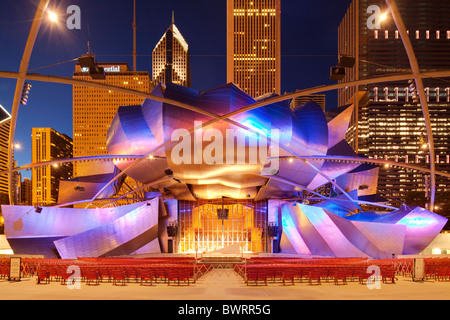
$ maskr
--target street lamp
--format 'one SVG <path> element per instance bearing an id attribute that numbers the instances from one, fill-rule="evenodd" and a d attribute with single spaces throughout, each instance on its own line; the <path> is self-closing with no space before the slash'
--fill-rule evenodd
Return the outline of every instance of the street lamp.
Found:
<path id="1" fill-rule="evenodd" d="M 51 22 L 56 22 L 58 21 L 58 17 L 56 13 L 52 11 L 48 11 L 48 17 Z"/>

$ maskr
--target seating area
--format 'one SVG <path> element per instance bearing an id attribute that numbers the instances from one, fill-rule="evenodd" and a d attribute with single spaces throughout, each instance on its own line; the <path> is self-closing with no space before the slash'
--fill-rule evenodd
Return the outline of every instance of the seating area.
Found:
<path id="1" fill-rule="evenodd" d="M 437 281 L 450 281 L 450 258 L 440 259 L 436 259 L 428 258 L 430 259 L 425 259 L 425 271 L 426 279 Z"/>
<path id="2" fill-rule="evenodd" d="M 320 285 L 324 282 L 332 282 L 337 285 L 345 285 L 350 281 L 357 281 L 361 284 L 366 284 L 370 277 L 374 278 L 377 274 L 379 280 L 383 283 L 395 284 L 398 276 L 411 276 L 413 265 L 413 259 L 393 259 L 371 260 L 360 258 L 324 258 L 302 259 L 268 258 L 250 258 L 243 264 L 234 265 L 234 270 L 242 277 L 246 285 L 267 285 L 271 283 L 281 283 L 284 285 L 294 285 L 297 283 L 308 283 L 308 285 Z M 426 258 L 425 261 L 427 279 L 433 279 L 437 281 L 450 281 L 450 258 Z M 374 273 L 379 270 L 379 274 Z M 370 266 L 379 267 L 374 268 Z"/>
<path id="3" fill-rule="evenodd" d="M 110 283 L 115 286 L 123 286 L 131 283 L 135 283 L 142 286 L 147 285 L 161 284 L 172 285 L 189 285 L 195 282 L 198 278 L 207 273 L 210 269 L 208 265 L 200 264 L 193 258 L 152 258 L 148 259 L 130 258 L 79 258 L 75 260 L 45 259 L 26 258 L 22 259 L 21 271 L 23 277 L 36 277 L 36 284 L 48 284 L 54 281 L 58 281 L 62 285 L 66 285 L 68 280 L 73 281 L 75 277 L 75 271 L 79 271 L 80 276 L 79 279 L 87 285 L 98 285 L 106 283 Z M 0 259 L 0 268 L 2 277 L 7 277 L 9 270 L 9 259 Z"/>
<path id="4" fill-rule="evenodd" d="M 75 272 L 79 271 L 80 281 L 90 286 L 96 286 L 109 284 L 113 286 L 125 286 L 131 284 L 142 286 L 166 285 L 171 286 L 188 286 L 194 283 L 201 277 L 211 271 L 215 267 L 192 257 L 123 258 L 80 258 L 73 260 L 26 258 L 21 259 L 21 271 L 22 277 L 35 278 L 37 284 L 43 285 L 58 281 L 62 286 L 74 280 Z M 312 286 L 319 286 L 325 283 L 331 283 L 337 285 L 346 285 L 350 282 L 365 284 L 375 275 L 375 270 L 379 270 L 379 280 L 384 283 L 395 284 L 399 276 L 408 277 L 412 276 L 413 258 L 371 260 L 364 258 L 292 258 L 274 257 L 268 258 L 255 256 L 243 259 L 240 263 L 234 264 L 232 268 L 243 280 L 246 286 L 267 286 L 273 284 L 280 284 L 284 286 L 292 286 L 302 283 Z M 426 279 L 432 281 L 450 281 L 450 258 L 424 258 Z M 9 258 L 0 258 L 0 278 L 8 278 L 9 272 Z"/>

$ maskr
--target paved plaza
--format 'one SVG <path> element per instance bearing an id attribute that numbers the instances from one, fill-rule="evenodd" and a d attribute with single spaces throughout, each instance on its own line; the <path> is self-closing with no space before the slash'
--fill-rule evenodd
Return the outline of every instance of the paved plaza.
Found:
<path id="1" fill-rule="evenodd" d="M 381 289 L 370 289 L 365 285 L 350 281 L 347 285 L 335 285 L 332 281 L 324 282 L 320 285 L 310 285 L 306 283 L 295 283 L 295 285 L 285 286 L 281 283 L 273 283 L 269 282 L 267 286 L 248 286 L 244 283 L 243 279 L 231 270 L 213 270 L 202 277 L 195 283 L 185 286 L 167 285 L 167 283 L 154 283 L 150 286 L 142 286 L 138 283 L 129 282 L 124 286 L 115 286 L 110 282 L 103 282 L 98 285 L 87 285 L 83 281 L 79 289 L 71 289 L 57 281 L 53 281 L 49 284 L 36 284 L 36 277 L 24 278 L 19 282 L 11 282 L 5 279 L 0 279 L 0 300 L 179 300 L 252 300 L 256 301 L 279 300 L 446 300 L 450 299 L 450 281 L 444 282 L 430 280 L 415 282 L 409 277 L 399 276 L 395 284 L 387 284 L 381 283 Z"/>

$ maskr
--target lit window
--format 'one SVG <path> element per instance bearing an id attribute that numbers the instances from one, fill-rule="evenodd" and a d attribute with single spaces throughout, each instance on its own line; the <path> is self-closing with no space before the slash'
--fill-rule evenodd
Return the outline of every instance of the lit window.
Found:
<path id="1" fill-rule="evenodd" d="M 440 39 L 440 32 L 438 29 L 436 32 L 436 39 Z"/>
<path id="2" fill-rule="evenodd" d="M 378 30 L 374 30 L 374 38 L 377 39 L 378 39 Z"/>
<path id="3" fill-rule="evenodd" d="M 416 39 L 419 39 L 420 37 L 420 31 L 418 30 L 416 30 Z"/>

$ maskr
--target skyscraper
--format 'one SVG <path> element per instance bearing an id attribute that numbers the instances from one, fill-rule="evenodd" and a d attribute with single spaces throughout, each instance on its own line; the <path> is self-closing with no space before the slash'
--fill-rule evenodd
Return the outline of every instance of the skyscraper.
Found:
<path id="1" fill-rule="evenodd" d="M 133 95 L 120 93 L 109 90 L 105 90 L 80 86 L 73 86 L 73 135 L 74 157 L 105 155 L 107 154 L 106 145 L 106 134 L 115 115 L 119 106 L 128 105 L 140 105 L 145 99 Z M 144 92 L 150 92 L 150 76 L 148 72 L 133 72 L 126 63 L 98 63 L 99 66 L 105 68 L 106 80 L 92 80 L 88 71 L 77 64 L 72 78 L 90 81 L 97 81 L 101 83 L 123 87 Z M 109 173 L 113 171 L 114 164 L 111 162 L 109 167 L 104 163 L 91 162 L 87 163 L 74 163 L 74 176 L 85 176 L 96 174 Z"/>
<path id="2" fill-rule="evenodd" d="M 254 98 L 270 93 L 281 94 L 281 54 L 280 41 L 281 33 L 280 24 L 280 6 L 281 0 L 227 0 L 227 83 L 232 82 L 244 91 Z"/>
<path id="3" fill-rule="evenodd" d="M 60 180 L 72 178 L 73 171 L 73 167 L 72 163 L 64 163 L 62 164 L 56 164 L 49 166 L 35 168 L 32 172 L 32 203 L 35 205 L 49 205 L 56 204 L 57 200 Z M 62 134 L 51 128 L 32 128 L 32 163 L 36 163 L 54 160 L 59 158 L 63 159 L 72 158 L 73 154 L 73 146 L 72 139 L 66 135 Z"/>
<path id="4" fill-rule="evenodd" d="M 302 106 L 311 101 L 312 101 L 318 104 L 325 113 L 326 109 L 326 95 L 324 94 L 311 94 L 313 95 L 308 95 L 296 97 L 297 98 L 292 99 L 290 106 L 292 109 L 295 109 Z"/>
<path id="5" fill-rule="evenodd" d="M 11 120 L 11 116 L 0 104 L 0 170 L 8 170 L 8 152 L 10 124 Z M 4 193 L 8 196 L 8 175 L 0 175 L 0 193 Z"/>
<path id="6" fill-rule="evenodd" d="M 338 91 L 339 105 L 347 104 L 358 91 L 366 91 L 369 97 L 368 102 L 359 104 L 353 115 L 346 140 L 359 152 L 371 157 L 418 164 L 429 167 L 429 155 L 425 123 L 420 103 L 413 99 L 408 81 L 398 81 L 353 87 L 346 87 Z M 340 55 L 348 55 L 356 58 L 355 68 L 347 70 L 344 81 L 359 80 L 398 73 L 410 72 L 411 68 L 398 30 L 392 17 L 388 12 L 384 1 L 353 0 L 339 27 L 338 51 Z M 397 4 L 407 30 L 422 72 L 450 69 L 450 14 L 449 5 L 436 0 L 424 1 L 415 1 L 397 0 Z M 423 79 L 430 114 L 435 145 L 436 170 L 450 171 L 449 151 L 450 147 L 449 131 L 450 115 L 450 79 Z M 413 192 L 429 192 L 429 176 L 416 173 L 407 170 L 384 167 L 380 168 L 379 189 L 393 204 L 402 204 Z M 372 5 L 378 6 L 381 13 L 387 12 L 386 18 L 382 20 L 379 28 L 372 26 L 372 19 L 381 19 L 367 8 Z M 449 180 L 438 176 L 436 186 L 437 195 L 450 191 Z"/>
<path id="7" fill-rule="evenodd" d="M 32 205 L 32 181 L 28 178 L 24 178 L 22 182 L 21 180 L 20 187 L 20 204 L 23 205 Z"/>
<path id="8" fill-rule="evenodd" d="M 152 72 L 153 82 L 156 86 L 159 83 L 173 83 L 184 86 L 189 87 L 191 86 L 191 76 L 189 50 L 189 45 L 175 24 L 173 13 L 172 16 L 172 23 L 156 45 L 152 53 Z"/>

